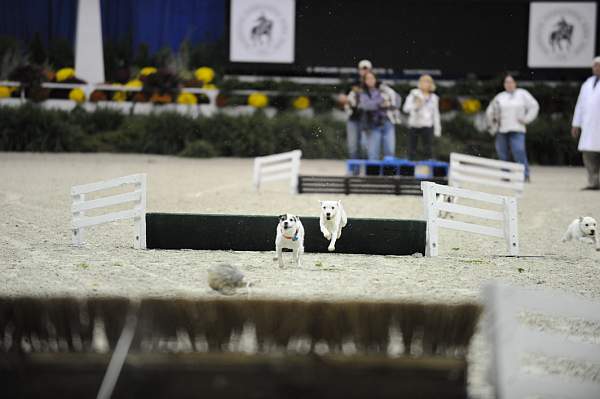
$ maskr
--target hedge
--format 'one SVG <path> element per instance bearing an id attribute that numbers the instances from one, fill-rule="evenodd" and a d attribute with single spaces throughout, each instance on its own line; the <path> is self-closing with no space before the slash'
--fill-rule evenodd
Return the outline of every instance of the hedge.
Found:
<path id="1" fill-rule="evenodd" d="M 328 116 L 320 115 L 310 118 L 291 113 L 279 113 L 271 119 L 260 111 L 250 116 L 228 116 L 220 114 L 210 118 L 191 118 L 180 114 L 167 112 L 155 114 L 126 116 L 116 111 L 108 110 L 99 110 L 88 112 L 79 107 L 70 112 L 43 109 L 38 105 L 29 103 L 21 107 L 0 107 L 0 151 L 67 152 L 117 152 L 177 155 L 193 157 L 231 156 L 238 157 L 251 157 L 287 151 L 300 148 L 305 158 L 324 158 L 343 159 L 346 155 L 346 143 L 345 124 Z M 581 161 L 575 142 L 570 136 L 570 121 L 563 117 L 544 114 L 529 126 L 527 136 L 527 149 L 531 162 L 547 165 L 580 165 Z M 468 117 L 460 114 L 452 119 L 443 122 L 443 136 L 435 141 L 435 154 L 438 159 L 447 160 L 451 151 L 459 152 L 487 157 L 495 157 L 493 139 L 486 133 L 479 132 Z M 406 126 L 397 126 L 397 155 L 401 157 L 405 154 Z"/>

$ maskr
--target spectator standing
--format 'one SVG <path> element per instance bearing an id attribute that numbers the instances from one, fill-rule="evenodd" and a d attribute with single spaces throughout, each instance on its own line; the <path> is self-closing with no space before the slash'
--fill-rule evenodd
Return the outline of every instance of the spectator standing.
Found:
<path id="1" fill-rule="evenodd" d="M 393 107 L 393 100 L 387 90 L 378 84 L 376 77 L 372 72 L 367 72 L 364 77 L 364 81 L 360 91 L 357 96 L 357 108 L 359 112 L 360 129 L 366 133 L 368 159 L 373 160 L 381 160 L 381 149 L 383 146 L 383 157 L 389 156 L 393 157 L 395 153 L 395 130 L 387 112 Z"/>
<path id="2" fill-rule="evenodd" d="M 593 76 L 587 79 L 582 85 L 575 109 L 572 125 L 572 134 L 575 139 L 579 137 L 578 150 L 582 153 L 583 161 L 587 171 L 588 177 L 588 185 L 582 190 L 600 190 L 600 56 L 594 59 L 592 68 Z"/>
<path id="3" fill-rule="evenodd" d="M 409 125 L 408 138 L 408 148 L 407 155 L 409 160 L 417 160 L 417 153 L 418 141 L 421 140 L 424 151 L 424 156 L 427 160 L 432 158 L 433 136 L 437 137 L 441 137 L 441 126 L 439 108 L 439 99 L 435 92 L 435 84 L 432 77 L 428 75 L 422 75 L 419 79 L 417 88 L 411 90 L 404 104 L 403 111 L 409 114 L 408 125 Z"/>
<path id="4" fill-rule="evenodd" d="M 360 129 L 359 112 L 357 106 L 358 95 L 361 89 L 360 88 L 365 74 L 372 70 L 372 63 L 368 60 L 361 60 L 358 64 L 358 70 L 359 80 L 353 82 L 350 92 L 346 95 L 341 95 L 338 100 L 344 105 L 348 118 L 346 123 L 347 143 L 348 155 L 349 159 L 361 159 L 364 155 L 366 144 L 366 138 L 364 134 Z"/>
<path id="5" fill-rule="evenodd" d="M 537 117 L 539 110 L 539 104 L 531 94 L 526 90 L 521 88 L 517 88 L 517 84 L 514 78 L 510 75 L 506 75 L 504 79 L 504 91 L 496 95 L 486 110 L 486 116 L 491 126 L 498 126 L 492 132 L 495 136 L 495 147 L 499 160 L 509 161 L 511 153 L 514 161 L 524 165 L 525 169 L 525 181 L 530 181 L 530 175 L 525 142 L 526 125 L 532 122 Z"/>

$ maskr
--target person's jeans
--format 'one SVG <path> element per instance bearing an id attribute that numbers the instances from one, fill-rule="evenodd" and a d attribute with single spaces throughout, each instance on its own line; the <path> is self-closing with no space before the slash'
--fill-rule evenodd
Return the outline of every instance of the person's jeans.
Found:
<path id="1" fill-rule="evenodd" d="M 360 122 L 356 120 L 349 119 L 346 124 L 347 139 L 348 157 L 350 159 L 362 159 L 365 152 L 364 150 L 365 146 L 365 139 L 364 134 L 361 129 Z"/>
<path id="2" fill-rule="evenodd" d="M 417 149 L 419 138 L 422 142 L 423 149 L 424 159 L 432 159 L 433 133 L 433 127 L 411 127 L 408 132 L 408 139 L 407 148 L 408 146 L 407 156 L 409 160 L 417 160 Z"/>
<path id="3" fill-rule="evenodd" d="M 525 146 L 525 132 L 508 132 L 506 133 L 496 133 L 495 146 L 499 159 L 505 161 L 510 161 L 510 155 L 512 152 L 512 157 L 515 162 L 522 164 L 525 168 L 525 177 L 529 178 L 529 168 Z"/>
<path id="4" fill-rule="evenodd" d="M 369 130 L 367 134 L 367 144 L 368 160 L 378 160 L 382 159 L 381 154 L 381 149 L 383 146 L 383 156 L 395 156 L 395 127 L 390 121 L 386 121 L 382 126 L 375 127 Z"/>

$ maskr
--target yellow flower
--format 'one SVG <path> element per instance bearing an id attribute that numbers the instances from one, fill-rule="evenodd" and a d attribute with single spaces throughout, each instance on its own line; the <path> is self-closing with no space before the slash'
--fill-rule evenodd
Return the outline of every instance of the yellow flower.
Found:
<path id="1" fill-rule="evenodd" d="M 141 77 L 142 76 L 144 77 L 153 74 L 157 72 L 157 68 L 153 67 L 144 67 L 144 69 L 143 67 L 139 73 Z"/>
<path id="2" fill-rule="evenodd" d="M 217 85 L 211 84 L 204 84 L 202 88 L 206 90 L 216 90 L 219 89 L 215 86 Z"/>
<path id="3" fill-rule="evenodd" d="M 72 68 L 62 68 L 56 72 L 56 80 L 59 82 L 75 77 L 75 70 Z"/>
<path id="4" fill-rule="evenodd" d="M 197 103 L 197 97 L 192 93 L 187 92 L 183 92 L 178 96 L 177 101 L 178 104 L 192 105 L 196 105 Z"/>
<path id="5" fill-rule="evenodd" d="M 481 102 L 477 99 L 470 98 L 465 100 L 462 103 L 462 108 L 465 113 L 469 114 L 473 114 L 479 112 L 481 109 Z"/>
<path id="6" fill-rule="evenodd" d="M 209 83 L 214 79 L 215 73 L 213 69 L 209 67 L 199 67 L 194 73 L 194 75 L 196 79 L 201 81 L 205 84 Z"/>
<path id="7" fill-rule="evenodd" d="M 126 100 L 126 93 L 122 91 L 117 91 L 119 92 L 115 92 L 112 98 L 113 101 L 121 102 Z"/>
<path id="8" fill-rule="evenodd" d="M 253 107 L 258 108 L 262 108 L 267 106 L 268 104 L 268 97 L 264 94 L 260 92 L 255 92 L 251 94 L 250 94 L 248 98 L 248 104 Z"/>
<path id="9" fill-rule="evenodd" d="M 139 88 L 143 87 L 143 83 L 139 79 L 135 79 L 130 81 L 125 84 L 126 87 L 135 88 Z"/>
<path id="10" fill-rule="evenodd" d="M 11 93 L 12 90 L 8 87 L 4 86 L 0 86 L 0 98 L 3 98 L 10 97 Z"/>
<path id="11" fill-rule="evenodd" d="M 76 102 L 81 103 L 85 101 L 85 94 L 83 90 L 79 88 L 74 88 L 76 89 L 72 89 L 69 93 L 69 99 Z"/>
<path id="12" fill-rule="evenodd" d="M 295 109 L 302 110 L 307 109 L 310 105 L 310 100 L 308 97 L 304 96 L 300 96 L 293 100 L 293 106 Z"/>

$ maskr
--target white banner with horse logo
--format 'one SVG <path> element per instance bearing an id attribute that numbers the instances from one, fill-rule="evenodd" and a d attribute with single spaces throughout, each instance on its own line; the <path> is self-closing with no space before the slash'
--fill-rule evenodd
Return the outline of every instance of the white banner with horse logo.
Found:
<path id="1" fill-rule="evenodd" d="M 597 3 L 593 2 L 556 3 L 552 2 L 531 2 L 530 8 L 528 55 L 528 67 L 533 68 L 555 67 L 562 68 L 586 68 L 591 67 L 595 53 Z"/>
<path id="2" fill-rule="evenodd" d="M 295 0 L 231 0 L 230 37 L 230 62 L 294 63 L 295 41 Z"/>

